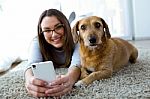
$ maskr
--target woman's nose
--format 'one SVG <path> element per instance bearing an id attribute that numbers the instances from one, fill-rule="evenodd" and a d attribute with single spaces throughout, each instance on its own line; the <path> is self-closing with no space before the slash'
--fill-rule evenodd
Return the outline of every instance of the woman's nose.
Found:
<path id="1" fill-rule="evenodd" d="M 58 35 L 55 31 L 51 31 L 52 33 L 51 32 L 52 35 L 50 36 L 55 37 L 57 35 Z"/>

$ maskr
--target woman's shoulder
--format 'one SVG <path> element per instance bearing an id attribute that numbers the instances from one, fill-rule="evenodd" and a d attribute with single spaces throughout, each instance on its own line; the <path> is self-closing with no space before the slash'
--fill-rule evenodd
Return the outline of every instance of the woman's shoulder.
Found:
<path id="1" fill-rule="evenodd" d="M 37 36 L 33 38 L 31 42 L 31 45 L 39 45 L 38 38 Z"/>
<path id="2" fill-rule="evenodd" d="M 36 36 L 31 40 L 37 42 L 38 42 L 38 37 Z"/>
<path id="3" fill-rule="evenodd" d="M 43 56 L 42 58 L 41 52 L 39 47 L 38 38 L 36 37 L 35 36 L 32 40 L 31 44 L 29 48 L 28 57 L 28 64 L 35 63 L 35 62 L 39 62 L 43 61 Z"/>
<path id="4" fill-rule="evenodd" d="M 30 46 L 29 45 L 30 50 L 38 50 L 39 48 L 39 46 L 38 37 L 34 37 L 31 41 Z"/>

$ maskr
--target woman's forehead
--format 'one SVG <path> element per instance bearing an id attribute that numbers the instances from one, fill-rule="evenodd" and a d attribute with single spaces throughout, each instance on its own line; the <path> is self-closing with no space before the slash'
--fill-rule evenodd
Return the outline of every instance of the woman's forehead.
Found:
<path id="1" fill-rule="evenodd" d="M 41 27 L 46 27 L 53 28 L 58 24 L 61 22 L 56 18 L 58 17 L 54 16 L 47 16 L 45 17 L 44 17 L 41 23 Z"/>

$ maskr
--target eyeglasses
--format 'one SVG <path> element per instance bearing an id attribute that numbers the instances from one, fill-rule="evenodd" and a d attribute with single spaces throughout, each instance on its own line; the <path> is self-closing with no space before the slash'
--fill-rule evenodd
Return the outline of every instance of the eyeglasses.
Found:
<path id="1" fill-rule="evenodd" d="M 53 30 L 47 29 L 43 30 L 42 33 L 53 33 L 54 30 L 56 33 L 61 33 L 64 26 L 64 24 L 57 24 L 59 25 L 55 26 Z"/>

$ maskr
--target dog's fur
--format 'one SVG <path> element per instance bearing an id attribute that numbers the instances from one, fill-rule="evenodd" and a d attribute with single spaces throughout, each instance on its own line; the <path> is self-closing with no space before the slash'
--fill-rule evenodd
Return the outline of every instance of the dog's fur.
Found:
<path id="1" fill-rule="evenodd" d="M 138 56 L 138 50 L 132 45 L 126 41 L 122 39 L 118 38 L 111 38 L 111 37 L 108 26 L 105 21 L 101 18 L 96 16 L 89 16 L 91 17 L 84 18 L 78 21 L 74 26 L 72 30 L 72 33 L 74 40 L 75 43 L 79 42 L 80 46 L 79 51 L 80 51 L 81 63 L 81 79 L 79 82 L 87 85 L 91 83 L 95 80 L 98 80 L 107 78 L 112 76 L 112 73 L 117 71 L 124 67 L 128 62 L 129 60 L 131 63 L 135 63 Z"/>

